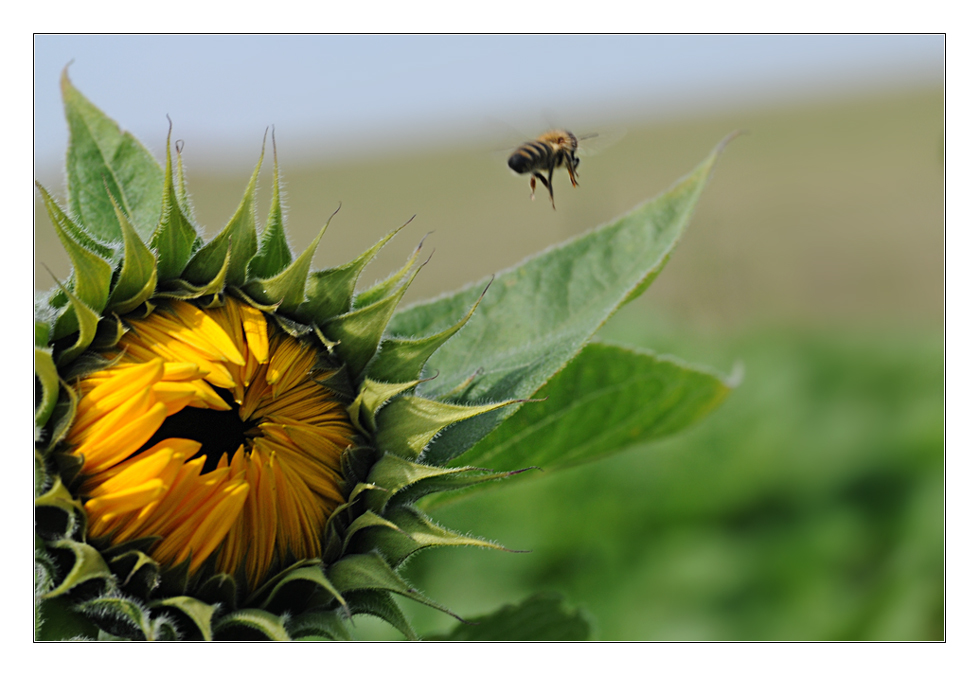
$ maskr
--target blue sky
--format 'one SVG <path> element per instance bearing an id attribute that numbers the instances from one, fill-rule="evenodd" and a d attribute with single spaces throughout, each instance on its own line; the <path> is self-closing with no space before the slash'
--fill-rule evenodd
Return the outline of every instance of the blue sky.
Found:
<path id="1" fill-rule="evenodd" d="M 409 148 L 435 143 L 489 143 L 513 129 L 535 134 L 551 120 L 568 126 L 624 122 L 630 119 L 704 115 L 735 106 L 745 107 L 873 89 L 942 82 L 945 39 L 939 36 L 43 36 L 34 41 L 35 160 L 39 169 L 60 165 L 67 139 L 57 84 L 61 69 L 72 59 L 71 78 L 81 91 L 159 154 L 166 136 L 166 113 L 175 121 L 175 134 L 204 155 L 252 158 L 255 142 L 270 123 L 276 125 L 279 148 L 292 156 L 338 157 L 384 148 Z"/>

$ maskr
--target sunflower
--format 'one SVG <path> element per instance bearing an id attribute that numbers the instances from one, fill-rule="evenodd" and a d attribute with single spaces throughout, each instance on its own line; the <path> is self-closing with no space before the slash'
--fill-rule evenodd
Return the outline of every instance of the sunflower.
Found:
<path id="1" fill-rule="evenodd" d="M 242 569 L 249 586 L 255 588 L 277 563 L 320 556 L 322 530 L 328 515 L 345 500 L 341 492 L 341 454 L 352 445 L 355 433 L 340 398 L 318 383 L 332 372 L 317 368 L 317 350 L 282 332 L 271 331 L 262 312 L 231 298 L 220 308 L 204 311 L 182 300 L 167 303 L 146 319 L 130 321 L 110 366 L 78 380 L 78 413 L 66 440 L 68 450 L 82 461 L 80 491 L 89 520 L 88 536 L 115 544 L 142 537 L 160 537 L 147 554 L 170 567 L 190 557 L 189 572 L 193 575 L 213 553 L 215 570 L 234 576 Z"/>
<path id="2" fill-rule="evenodd" d="M 255 231 L 254 196 L 261 158 L 236 213 L 218 236 L 205 243 L 194 221 L 184 186 L 179 146 L 175 164 L 168 135 L 166 166 L 161 169 L 143 147 L 79 94 L 65 76 L 62 85 L 68 112 L 101 122 L 105 138 L 133 155 L 131 175 L 121 178 L 90 168 L 102 190 L 71 184 L 80 173 L 69 172 L 69 210 L 37 187 L 74 268 L 72 278 L 35 302 L 37 584 L 42 616 L 92 622 L 100 637 L 157 639 L 346 638 L 345 620 L 355 613 L 375 614 L 414 638 L 392 593 L 440 607 L 413 590 L 396 571 L 417 550 L 436 545 L 500 546 L 443 529 L 413 505 L 421 496 L 508 476 L 467 467 L 445 468 L 417 462 L 426 445 L 448 425 L 514 403 L 510 401 L 468 407 L 424 398 L 413 393 L 427 358 L 466 323 L 476 306 L 450 328 L 430 337 L 383 340 L 386 324 L 417 271 L 418 247 L 402 269 L 356 296 L 353 289 L 362 269 L 397 230 L 348 265 L 309 273 L 311 259 L 322 234 L 294 259 L 283 231 L 277 162 L 269 218 L 260 241 Z M 163 185 L 159 213 L 145 226 L 153 177 Z"/>

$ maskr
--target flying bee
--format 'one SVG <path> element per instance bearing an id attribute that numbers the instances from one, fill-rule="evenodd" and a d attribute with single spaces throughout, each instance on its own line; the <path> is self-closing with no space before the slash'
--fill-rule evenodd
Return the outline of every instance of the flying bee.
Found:
<path id="1" fill-rule="evenodd" d="M 508 160 L 508 166 L 518 174 L 532 173 L 530 181 L 531 199 L 533 200 L 537 179 L 547 188 L 553 209 L 555 208 L 552 181 L 554 170 L 563 166 L 567 169 L 572 186 L 577 188 L 577 170 L 580 160 L 576 155 L 580 141 L 597 136 L 594 134 L 578 137 L 568 130 L 555 129 L 544 133 L 536 139 L 523 144 L 513 151 Z M 546 170 L 547 178 L 543 175 Z"/>

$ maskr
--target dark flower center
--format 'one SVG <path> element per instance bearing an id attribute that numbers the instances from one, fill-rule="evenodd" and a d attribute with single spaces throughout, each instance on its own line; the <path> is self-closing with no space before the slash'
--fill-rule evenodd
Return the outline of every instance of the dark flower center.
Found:
<path id="1" fill-rule="evenodd" d="M 205 456 L 206 460 L 202 470 L 202 475 L 215 470 L 222 456 L 228 453 L 229 461 L 240 445 L 247 443 L 246 433 L 254 427 L 254 422 L 242 420 L 239 413 L 239 405 L 234 401 L 232 393 L 226 389 L 214 387 L 214 391 L 232 408 L 227 411 L 190 407 L 186 407 L 177 413 L 166 418 L 158 430 L 142 447 L 141 452 L 168 438 L 180 438 L 194 440 L 202 444 L 200 451 L 191 458 Z"/>

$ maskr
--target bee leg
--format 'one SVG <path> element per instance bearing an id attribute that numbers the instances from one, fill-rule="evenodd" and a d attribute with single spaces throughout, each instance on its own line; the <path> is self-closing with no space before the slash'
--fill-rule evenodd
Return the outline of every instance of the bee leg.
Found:
<path id="1" fill-rule="evenodd" d="M 530 180 L 530 185 L 531 191 L 530 198 L 533 202 L 535 196 L 536 180 L 536 179 L 533 175 Z"/>
<path id="2" fill-rule="evenodd" d="M 546 184 L 545 185 L 548 189 L 553 209 L 556 209 L 553 196 L 553 183 L 552 185 L 553 172 L 556 165 L 552 164 L 549 168 L 548 180 L 546 182 L 542 177 L 542 181 Z"/>
<path id="3" fill-rule="evenodd" d="M 577 167 L 579 163 L 579 159 L 572 154 L 568 154 L 566 158 L 566 167 L 568 171 L 571 183 L 574 187 L 578 187 L 577 178 Z"/>
<path id="4" fill-rule="evenodd" d="M 550 195 L 552 192 L 552 186 L 550 180 L 545 178 L 540 172 L 535 171 L 531 179 L 532 193 L 532 200 L 534 196 L 535 179 L 538 179 L 548 190 Z M 553 196 L 552 198 L 552 204 L 553 202 Z"/>

